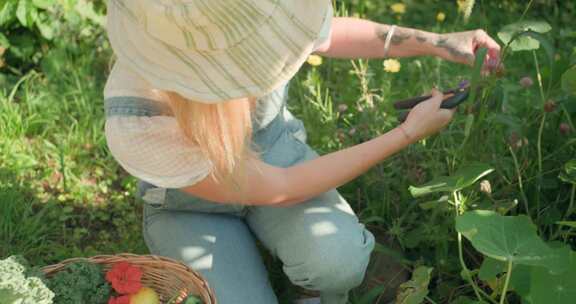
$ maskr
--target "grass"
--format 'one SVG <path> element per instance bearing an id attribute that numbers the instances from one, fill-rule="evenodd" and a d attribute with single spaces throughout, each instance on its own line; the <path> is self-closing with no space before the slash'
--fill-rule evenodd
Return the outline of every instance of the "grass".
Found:
<path id="1" fill-rule="evenodd" d="M 507 72 L 495 90 L 486 93 L 481 112 L 470 103 L 462 106 L 453 123 L 441 134 L 411 146 L 340 189 L 364 223 L 377 226 L 391 236 L 401 247 L 405 262 L 434 266 L 434 278 L 429 299 L 438 303 L 449 303 L 461 296 L 474 296 L 473 290 L 460 276 L 458 241 L 454 234 L 454 206 L 437 202 L 442 196 L 414 199 L 407 190 L 410 185 L 420 185 L 437 176 L 451 173 L 468 161 L 483 161 L 497 169 L 487 180 L 491 185 L 492 193 L 481 192 L 478 187 L 465 192 L 463 204 L 472 209 L 509 209 L 508 214 L 528 214 L 538 227 L 541 236 L 548 241 L 563 241 L 574 246 L 574 232 L 570 227 L 554 225 L 558 221 L 573 221 L 573 186 L 558 179 L 564 164 L 576 155 L 575 120 L 576 102 L 560 91 L 558 69 L 576 58 L 573 44 L 576 30 L 568 21 L 576 8 L 560 1 L 543 1 L 533 4 L 525 18 L 547 20 L 554 28 L 549 35 L 556 48 L 555 66 L 547 66 L 543 51 L 511 53 L 506 60 Z M 110 49 L 100 28 L 89 37 L 72 38 L 47 52 L 36 68 L 20 74 L 0 71 L 0 137 L 0 258 L 12 254 L 23 254 L 36 264 L 45 265 L 70 257 L 126 252 L 147 253 L 141 234 L 141 208 L 134 198 L 135 180 L 122 170 L 108 152 L 103 135 L 104 120 L 102 90 L 112 60 Z M 429 91 L 432 86 L 453 87 L 461 80 L 470 78 L 470 69 L 433 58 L 400 59 L 402 67 L 399 73 L 385 73 L 381 60 L 327 60 L 319 67 L 304 66 L 291 84 L 289 107 L 307 126 L 309 143 L 322 154 L 365 141 L 396 126 L 398 122 L 391 101 Z M 493 36 L 504 25 L 519 20 L 526 4 L 520 1 L 478 1 L 470 22 L 465 25 L 452 2 L 408 1 L 405 15 L 394 14 L 389 9 L 390 1 L 338 1 L 337 8 L 340 13 L 439 32 L 484 28 Z M 482 259 L 465 243 L 462 260 L 475 272 Z M 534 79 L 534 85 L 526 88 L 517 83 L 524 75 Z M 544 101 L 555 100 L 556 110 L 543 112 Z M 444 22 L 436 22 L 435 15 L 442 10 L 448 16 Z M 573 130 L 567 133 L 559 131 L 560 124 L 568 124 Z M 283 293 L 285 282 L 280 280 L 275 286 Z M 491 286 L 481 285 L 482 291 L 491 292 Z M 275 277 L 280 272 L 270 260 Z"/>

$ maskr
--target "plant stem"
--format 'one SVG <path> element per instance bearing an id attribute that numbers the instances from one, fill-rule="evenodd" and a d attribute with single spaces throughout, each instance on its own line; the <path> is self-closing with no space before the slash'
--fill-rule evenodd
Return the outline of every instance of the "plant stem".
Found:
<path id="1" fill-rule="evenodd" d="M 472 286 L 475 294 L 479 301 L 482 302 L 483 300 L 479 292 L 479 288 L 474 281 L 470 272 L 464 260 L 463 253 L 462 238 L 462 234 L 458 232 L 457 234 L 459 259 L 461 266 L 465 272 L 466 278 L 471 286 Z M 452 192 L 456 211 L 456 216 L 460 215 L 460 199 L 457 192 L 458 191 Z"/>
<path id="2" fill-rule="evenodd" d="M 564 217 L 567 218 L 571 215 L 573 210 L 576 193 L 576 184 L 573 184 L 572 187 L 571 191 L 569 204 L 568 208 Z"/>
<path id="3" fill-rule="evenodd" d="M 519 20 L 520 21 L 522 21 L 524 18 L 526 14 L 530 8 L 533 2 L 533 0 L 530 0 L 530 1 L 526 7 L 524 11 Z"/>
<path id="4" fill-rule="evenodd" d="M 540 209 L 540 194 L 542 178 L 542 137 L 544 126 L 546 119 L 546 112 L 544 112 L 541 120 L 538 132 L 537 145 L 538 171 L 538 180 L 536 196 L 536 203 L 537 209 L 536 218 L 539 219 Z M 539 63 L 536 51 L 532 52 L 534 60 L 537 73 L 538 85 L 542 102 L 542 105 L 545 105 L 546 99 L 542 83 L 542 78 L 539 66 Z"/>
<path id="5" fill-rule="evenodd" d="M 431 303 L 433 304 L 437 304 L 437 303 L 427 296 L 425 296 L 425 299 Z"/>
<path id="6" fill-rule="evenodd" d="M 511 146 L 508 146 L 510 152 L 513 158 L 513 160 L 516 171 L 518 182 L 519 187 L 522 198 L 522 199 L 527 216 L 531 218 L 528 204 L 528 200 L 523 187 L 523 182 L 518 160 Z"/>
<path id="7" fill-rule="evenodd" d="M 508 264 L 506 276 L 504 287 L 501 295 L 500 302 L 498 303 L 503 304 L 506 298 L 506 295 L 510 279 L 512 271 L 512 261 L 510 260 L 509 259 Z"/>

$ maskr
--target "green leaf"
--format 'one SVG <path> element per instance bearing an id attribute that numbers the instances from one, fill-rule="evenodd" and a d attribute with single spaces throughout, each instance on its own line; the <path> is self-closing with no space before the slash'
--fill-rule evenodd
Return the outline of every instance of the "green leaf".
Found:
<path id="1" fill-rule="evenodd" d="M 503 216 L 492 211 L 480 210 L 466 212 L 456 218 L 456 230 L 464 235 L 472 244 L 475 249 L 487 256 L 500 261 L 511 261 L 515 264 L 543 266 L 552 271 L 559 272 L 563 271 L 568 257 L 568 252 L 564 249 L 552 249 L 537 236 L 536 231 L 536 227 L 527 216 L 522 215 L 518 216 Z"/>
<path id="2" fill-rule="evenodd" d="M 531 287 L 530 296 L 534 303 L 573 304 L 576 298 L 576 253 L 571 251 L 569 260 L 564 266 L 567 270 L 560 274 L 554 274 L 542 267 L 534 267 L 531 276 Z"/>
<path id="3" fill-rule="evenodd" d="M 395 303 L 400 304 L 418 304 L 422 302 L 428 293 L 428 286 L 430 282 L 431 277 L 431 273 L 433 268 L 424 266 L 419 266 L 413 271 L 412 279 L 406 282 L 401 284 L 399 288 L 399 292 L 397 295 Z"/>
<path id="4" fill-rule="evenodd" d="M 570 94 L 576 95 L 576 66 L 574 66 L 566 71 L 562 76 L 561 82 L 562 86 L 562 89 L 566 92 Z"/>
<path id="5" fill-rule="evenodd" d="M 545 21 L 522 21 L 504 26 L 498 34 L 499 39 L 506 45 L 510 43 L 510 48 L 514 51 L 531 50 L 535 50 L 539 48 L 540 44 L 539 40 L 531 36 L 525 36 L 520 34 L 529 31 L 539 33 L 546 33 L 553 28 Z"/>
<path id="6" fill-rule="evenodd" d="M 18 6 L 16 10 L 16 16 L 19 21 L 24 27 L 31 28 L 36 20 L 37 18 L 37 10 L 34 6 L 31 0 L 21 0 L 18 2 Z"/>
<path id="7" fill-rule="evenodd" d="M 478 276 L 481 280 L 486 281 L 496 279 L 499 274 L 505 271 L 505 263 L 501 261 L 488 257 L 486 257 L 483 261 L 479 270 Z"/>
<path id="8" fill-rule="evenodd" d="M 482 69 L 488 50 L 485 48 L 481 48 L 477 50 L 474 65 L 472 72 L 471 78 L 470 95 L 470 100 L 475 101 L 478 90 L 479 83 L 482 78 Z"/>
<path id="9" fill-rule="evenodd" d="M 47 10 L 51 8 L 58 3 L 54 0 L 32 0 L 32 2 L 35 7 Z"/>
<path id="10" fill-rule="evenodd" d="M 42 36 L 43 37 L 48 40 L 52 40 L 54 37 L 54 27 L 49 24 L 45 23 L 44 21 L 40 21 L 40 19 L 38 19 L 36 23 L 36 25 Z"/>
<path id="11" fill-rule="evenodd" d="M 11 22 L 15 19 L 15 15 L 18 3 L 18 0 L 9 0 L 0 4 L 0 26 L 3 26 Z"/>
<path id="12" fill-rule="evenodd" d="M 532 268 L 541 268 L 537 266 L 515 265 L 512 271 L 512 275 L 510 279 L 509 288 L 511 290 L 513 290 L 524 299 L 524 303 L 531 303 L 531 286 Z"/>
<path id="13" fill-rule="evenodd" d="M 409 190 L 414 197 L 417 197 L 436 192 L 450 192 L 457 191 L 470 186 L 480 179 L 495 170 L 488 165 L 481 163 L 472 163 L 456 171 L 452 176 L 444 176 L 436 178 L 429 182 L 419 187 L 414 186 L 410 186 Z"/>
<path id="14" fill-rule="evenodd" d="M 562 172 L 559 176 L 559 178 L 563 181 L 567 183 L 576 184 L 576 159 L 567 162 L 564 166 L 564 172 Z"/>

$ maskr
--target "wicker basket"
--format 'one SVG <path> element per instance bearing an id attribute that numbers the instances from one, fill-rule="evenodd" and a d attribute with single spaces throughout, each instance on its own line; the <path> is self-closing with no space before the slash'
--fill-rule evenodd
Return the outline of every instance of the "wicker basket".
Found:
<path id="1" fill-rule="evenodd" d="M 67 265 L 74 262 L 85 261 L 100 264 L 106 272 L 112 265 L 118 262 L 128 262 L 141 268 L 143 272 L 142 284 L 153 289 L 159 294 L 161 303 L 166 303 L 170 300 L 176 298 L 175 303 L 181 303 L 189 295 L 195 295 L 201 299 L 204 304 L 216 304 L 215 296 L 205 280 L 196 272 L 184 264 L 175 260 L 169 258 L 153 255 L 117 254 L 119 255 L 101 255 L 88 258 L 74 258 L 65 260 L 57 264 L 44 267 L 42 271 L 49 277 L 62 270 Z"/>

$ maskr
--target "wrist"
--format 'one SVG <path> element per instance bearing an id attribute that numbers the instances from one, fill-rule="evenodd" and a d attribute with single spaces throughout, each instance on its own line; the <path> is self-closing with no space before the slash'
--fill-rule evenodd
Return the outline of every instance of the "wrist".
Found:
<path id="1" fill-rule="evenodd" d="M 418 141 L 418 139 L 410 129 L 405 126 L 405 123 L 402 124 L 396 127 L 402 134 L 402 135 L 406 140 L 409 145 Z"/>
<path id="2" fill-rule="evenodd" d="M 421 56 L 440 56 L 440 50 L 437 46 L 438 41 L 441 39 L 442 34 L 437 33 L 418 30 L 415 30 L 415 36 L 416 44 L 413 46 L 419 51 Z"/>

